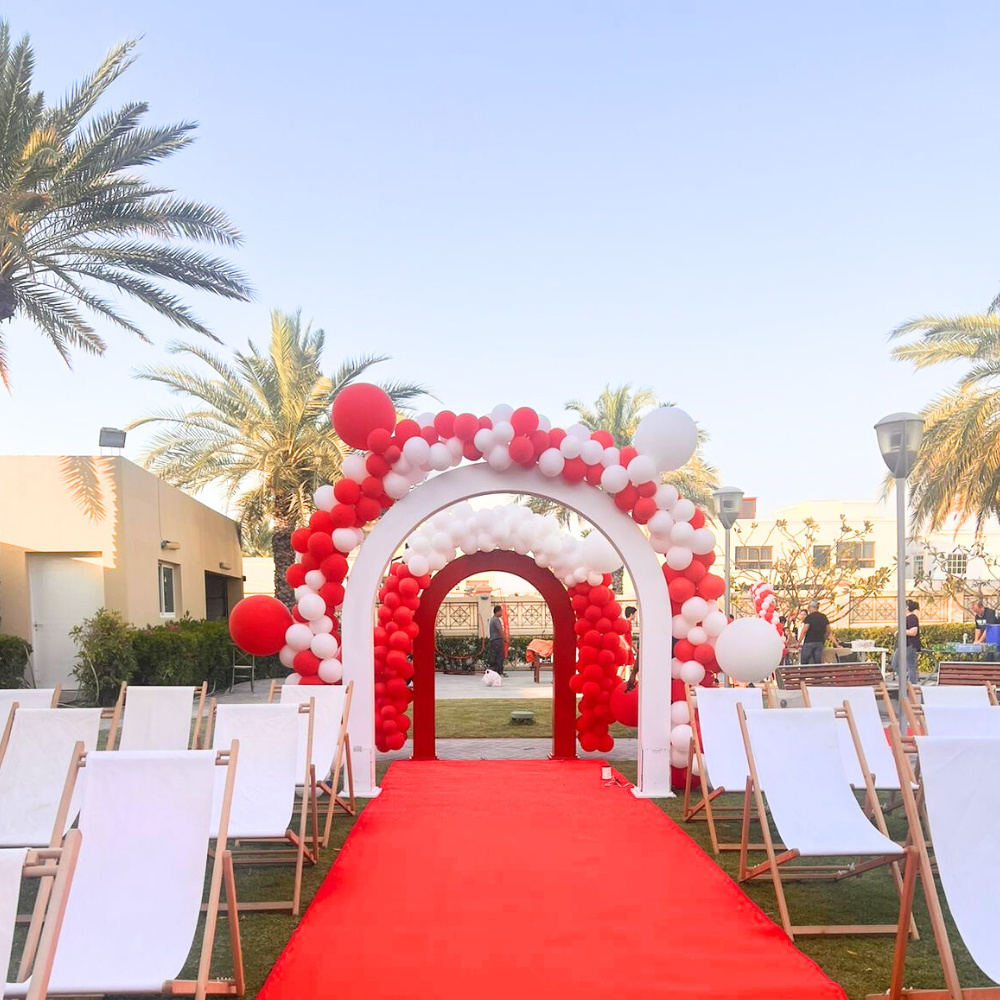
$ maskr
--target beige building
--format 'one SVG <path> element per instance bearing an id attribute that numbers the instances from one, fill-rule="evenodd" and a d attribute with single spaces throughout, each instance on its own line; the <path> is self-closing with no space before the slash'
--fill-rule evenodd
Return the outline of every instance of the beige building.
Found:
<path id="1" fill-rule="evenodd" d="M 243 567 L 236 523 L 122 457 L 0 456 L 0 632 L 23 637 L 33 645 L 32 667 L 37 685 L 75 686 L 71 671 L 77 653 L 68 631 L 102 606 L 120 611 L 126 620 L 137 626 L 155 625 L 188 615 L 194 618 L 224 618 L 243 595 Z"/>

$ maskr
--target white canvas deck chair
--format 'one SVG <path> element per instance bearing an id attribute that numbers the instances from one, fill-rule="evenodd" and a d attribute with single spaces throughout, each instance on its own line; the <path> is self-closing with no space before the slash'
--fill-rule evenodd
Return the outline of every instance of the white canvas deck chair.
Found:
<path id="1" fill-rule="evenodd" d="M 124 693 L 124 709 L 122 713 L 118 749 L 130 751 L 145 750 L 171 750 L 198 749 L 201 745 L 201 731 L 207 693 L 207 681 L 199 687 L 181 686 L 126 686 Z M 113 728 L 108 737 L 107 750 L 115 749 L 115 732 Z"/>
<path id="2" fill-rule="evenodd" d="M 990 684 L 968 685 L 947 685 L 921 686 L 908 683 L 907 688 L 908 696 L 904 706 L 908 722 L 914 735 L 924 733 L 923 716 L 924 705 L 944 706 L 985 707 L 997 705 L 995 689 Z"/>
<path id="3" fill-rule="evenodd" d="M 737 807 L 721 808 L 714 803 L 724 793 L 733 793 L 745 798 L 748 775 L 747 759 L 736 708 L 739 703 L 747 709 L 763 709 L 762 691 L 758 688 L 698 688 L 697 692 L 686 683 L 685 690 L 690 718 L 699 722 L 694 725 L 684 790 L 683 818 L 686 823 L 703 817 L 707 822 L 714 853 L 742 848 L 740 842 L 719 842 L 715 823 L 722 821 L 742 821 L 743 802 Z M 695 762 L 701 783 L 701 801 L 692 802 L 692 776 Z M 749 849 L 762 850 L 764 844 L 752 844 Z"/>
<path id="4" fill-rule="evenodd" d="M 899 890 L 903 886 L 899 865 L 905 850 L 889 838 L 873 783 L 864 761 L 859 765 L 865 777 L 866 797 L 876 823 L 869 821 L 858 802 L 844 769 L 837 726 L 838 717 L 846 718 L 852 732 L 856 732 L 849 703 L 840 709 L 814 708 L 746 711 L 742 705 L 737 706 L 750 771 L 744 808 L 739 881 L 770 878 L 774 886 L 781 923 L 788 936 L 823 934 L 895 934 L 895 924 L 852 924 L 792 925 L 781 880 L 840 880 L 889 864 Z M 748 866 L 750 803 L 752 796 L 760 816 L 766 816 L 764 798 L 785 849 L 777 853 L 768 824 L 761 823 L 768 860 L 752 867 Z M 851 862 L 792 866 L 787 863 L 800 858 L 844 858 L 856 858 Z"/>
<path id="5" fill-rule="evenodd" d="M 854 722 L 864 753 L 864 758 L 874 779 L 874 787 L 879 790 L 899 791 L 899 776 L 882 721 L 876 696 L 880 697 L 887 709 L 890 726 L 897 721 L 884 683 L 875 688 L 864 686 L 808 686 L 802 683 L 801 690 L 805 706 L 840 709 L 846 701 L 850 704 Z M 847 719 L 843 716 L 837 723 L 839 741 L 843 763 L 852 785 L 859 790 L 865 788 L 865 781 L 860 769 L 859 757 Z"/>
<path id="6" fill-rule="evenodd" d="M 73 790 L 85 769 L 87 779 L 78 823 L 82 844 L 48 989 L 48 996 L 106 994 L 192 994 L 199 1000 L 208 994 L 239 995 L 244 991 L 242 957 L 231 854 L 228 849 L 228 822 L 239 753 L 238 743 L 219 751 L 85 753 L 81 745 L 75 754 L 54 830 L 58 831 L 68 812 Z M 202 909 L 216 782 L 223 788 L 218 824 L 217 850 L 211 865 L 207 909 L 195 980 L 177 979 L 191 954 Z M 235 914 L 229 921 L 233 977 L 210 979 L 211 961 L 224 881 L 228 909 Z M 35 941 L 29 934 L 21 966 L 34 958 Z M 31 982 L 26 982 L 11 996 L 26 996 Z M 47 902 L 41 890 L 36 900 L 36 911 Z"/>
<path id="7" fill-rule="evenodd" d="M 891 733 L 897 760 L 904 760 L 908 749 L 917 750 L 923 793 L 922 808 L 911 788 L 905 787 L 902 793 L 910 830 L 910 836 L 890 990 L 880 998 L 923 1000 L 1000 1000 L 1000 987 L 961 987 L 931 866 L 926 833 L 933 837 L 936 863 L 945 897 L 958 931 L 973 960 L 994 983 L 1000 983 L 1000 870 L 996 863 L 996 846 L 1000 833 L 1000 747 L 999 738 L 923 736 L 904 741 L 895 727 Z M 908 941 L 905 929 L 910 920 L 917 875 L 922 882 L 930 920 L 945 979 L 946 989 L 905 989 L 903 985 Z M 921 821 L 921 811 L 926 818 L 927 832 Z"/>
<path id="8" fill-rule="evenodd" d="M 67 774 L 77 744 L 82 743 L 86 750 L 95 750 L 97 743 L 101 717 L 101 709 L 22 709 L 14 702 L 0 740 L 0 847 L 42 847 L 51 845 L 53 824 L 59 811 Z M 79 795 L 75 795 L 67 814 L 60 836 L 72 825 L 79 807 Z"/>
<path id="9" fill-rule="evenodd" d="M 27 1000 L 44 1000 L 47 994 L 49 981 L 81 842 L 81 833 L 72 829 L 66 836 L 61 847 L 53 849 L 0 849 L 0 967 L 5 977 L 0 996 L 9 996 L 8 990 L 25 988 L 6 982 L 7 970 L 11 961 L 19 895 L 22 879 L 46 880 L 51 883 L 47 888 L 47 905 L 37 916 L 38 924 L 29 928 L 29 937 L 38 941 L 33 961 L 27 966 L 32 981 L 26 993 Z"/>
<path id="10" fill-rule="evenodd" d="M 57 708 L 61 689 L 58 685 L 54 688 L 26 688 L 0 689 L 0 719 L 6 720 L 13 703 L 17 702 L 21 708 Z"/>
<path id="11" fill-rule="evenodd" d="M 287 685 L 272 681 L 268 701 L 273 704 L 277 695 L 281 704 L 305 704 L 314 699 L 316 712 L 314 726 L 311 763 L 312 783 L 317 795 L 325 796 L 326 809 L 321 819 L 324 823 L 322 835 L 319 840 L 320 847 L 324 848 L 328 846 L 335 809 L 339 806 L 347 814 L 353 816 L 356 810 L 348 729 L 349 714 L 353 693 L 353 680 L 346 685 Z M 299 725 L 299 770 L 305 767 L 308 718 L 301 715 Z M 344 798 L 340 793 L 341 767 L 345 767 L 348 798 Z"/>
<path id="12" fill-rule="evenodd" d="M 214 705 L 208 719 L 214 747 L 221 748 L 238 739 L 240 748 L 240 764 L 236 779 L 228 828 L 235 863 L 249 865 L 295 864 L 295 872 L 291 901 L 251 901 L 241 905 L 242 910 L 278 910 L 298 916 L 300 908 L 302 874 L 305 861 L 315 863 L 318 853 L 318 823 L 317 802 L 310 769 L 315 712 L 313 698 L 304 704 Z M 299 722 L 301 716 L 307 717 L 306 752 L 300 761 L 298 748 Z M 218 778 L 212 828 L 214 837 L 221 811 L 223 786 Z M 296 830 L 292 830 L 298 786 L 307 789 Z M 307 849 L 307 812 L 312 816 L 312 849 Z M 282 850 L 280 845 L 290 845 L 292 850 Z"/>
<path id="13" fill-rule="evenodd" d="M 929 736 L 1000 738 L 1000 710 L 993 706 L 987 707 L 978 706 L 972 707 L 945 705 L 926 705 L 923 709 L 924 723 L 924 734 Z"/>

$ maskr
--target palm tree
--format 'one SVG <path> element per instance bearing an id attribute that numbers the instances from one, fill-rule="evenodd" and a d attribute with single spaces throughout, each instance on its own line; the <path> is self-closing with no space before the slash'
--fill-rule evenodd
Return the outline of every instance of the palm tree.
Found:
<path id="1" fill-rule="evenodd" d="M 273 537 L 273 530 L 270 522 L 265 520 L 254 526 L 250 530 L 245 532 L 241 531 L 241 548 L 243 556 L 252 557 L 266 557 L 272 555 Z"/>
<path id="2" fill-rule="evenodd" d="M 170 189 L 145 182 L 138 169 L 169 157 L 193 142 L 194 122 L 155 127 L 143 123 L 148 105 L 133 101 L 113 110 L 90 115 L 111 85 L 134 62 L 134 40 L 115 46 L 92 74 L 73 86 L 60 102 L 47 107 L 43 94 L 32 89 L 34 54 L 27 35 L 13 45 L 8 24 L 0 19 L 0 322 L 20 316 L 48 338 L 68 365 L 73 348 L 100 354 L 106 346 L 91 322 L 92 316 L 146 339 L 140 327 L 123 313 L 114 297 L 106 298 L 102 288 L 125 294 L 185 328 L 212 335 L 165 283 L 170 282 L 244 301 L 252 296 L 246 277 L 225 260 L 184 244 L 191 241 L 228 246 L 240 244 L 240 234 L 221 211 L 209 205 L 177 198 Z M 9 391 L 10 379 L 4 341 L 0 335 L 0 378 Z"/>
<path id="3" fill-rule="evenodd" d="M 921 412 L 925 421 L 924 436 L 911 479 L 911 505 L 916 526 L 936 530 L 951 516 L 974 520 L 979 534 L 987 518 L 1000 515 L 1000 384 L 1000 316 L 989 313 L 953 317 L 927 316 L 903 324 L 891 333 L 891 340 L 917 334 L 918 339 L 894 347 L 891 357 L 920 369 L 956 361 L 966 363 L 966 369 L 954 386 L 938 395 Z"/>
<path id="4" fill-rule="evenodd" d="M 158 365 L 137 372 L 138 378 L 165 385 L 171 392 L 194 401 L 192 407 L 162 411 L 132 422 L 131 428 L 153 423 L 160 425 L 142 458 L 145 466 L 176 486 L 197 491 L 215 482 L 226 489 L 245 533 L 251 535 L 267 522 L 273 529 L 272 550 L 275 562 L 275 594 L 287 604 L 293 599 L 284 574 L 295 558 L 290 539 L 292 531 L 310 516 L 314 490 L 337 477 L 348 449 L 329 426 L 330 407 L 339 391 L 359 378 L 370 367 L 388 359 L 385 355 L 365 355 L 347 359 L 331 377 L 322 373 L 325 333 L 301 325 L 300 313 L 289 314 L 276 310 L 271 313 L 271 339 L 266 354 L 250 342 L 247 352 L 235 352 L 231 364 L 201 347 L 176 343 L 170 352 L 201 362 L 211 370 L 207 375 L 182 366 Z M 421 384 L 393 381 L 382 386 L 398 406 L 426 392 Z"/>

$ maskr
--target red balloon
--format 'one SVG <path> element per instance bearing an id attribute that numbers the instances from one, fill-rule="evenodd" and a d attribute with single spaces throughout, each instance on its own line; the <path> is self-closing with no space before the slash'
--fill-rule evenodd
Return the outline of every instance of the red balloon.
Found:
<path id="1" fill-rule="evenodd" d="M 709 643 L 703 643 L 694 647 L 693 652 L 693 659 L 705 666 L 707 666 L 715 661 L 715 656 L 714 649 Z"/>
<path id="2" fill-rule="evenodd" d="M 586 752 L 596 752 L 599 748 L 599 738 L 591 732 L 587 731 L 581 733 L 579 739 L 581 749 Z"/>
<path id="3" fill-rule="evenodd" d="M 370 476 L 374 477 L 379 481 L 389 472 L 391 467 L 388 462 L 382 455 L 376 454 L 371 454 L 366 460 L 366 469 Z M 364 491 L 364 486 L 362 483 L 362 488 Z"/>
<path id="4" fill-rule="evenodd" d="M 609 448 L 614 446 L 614 440 L 612 434 L 605 430 L 599 430 L 591 433 L 591 439 L 600 442 L 604 448 Z"/>
<path id="5" fill-rule="evenodd" d="M 712 574 L 707 574 L 698 585 L 698 592 L 704 599 L 709 600 L 718 599 L 724 594 L 725 588 L 725 582 L 723 578 Z"/>
<path id="6" fill-rule="evenodd" d="M 409 652 L 412 647 L 412 642 L 407 634 L 401 630 L 397 630 L 390 635 L 389 640 L 390 649 L 405 652 Z"/>
<path id="7" fill-rule="evenodd" d="M 319 593 L 325 601 L 329 609 L 339 607 L 343 602 L 345 594 L 345 587 L 339 582 L 329 581 L 320 588 Z"/>
<path id="8" fill-rule="evenodd" d="M 686 698 L 684 682 L 677 678 L 671 680 L 671 703 L 679 701 L 685 701 Z"/>
<path id="9" fill-rule="evenodd" d="M 321 561 L 333 554 L 334 550 L 333 541 L 329 533 L 314 532 L 310 537 L 308 541 L 308 551 L 317 559 Z"/>
<path id="10" fill-rule="evenodd" d="M 672 655 L 683 662 L 693 659 L 695 647 L 685 638 L 675 640 Z"/>
<path id="11" fill-rule="evenodd" d="M 511 460 L 520 465 L 530 465 L 535 459 L 535 452 L 531 442 L 527 436 L 516 436 L 511 441 L 508 447 Z"/>
<path id="12" fill-rule="evenodd" d="M 346 577 L 348 570 L 348 564 L 346 559 L 341 553 L 334 553 L 323 560 L 320 568 L 324 575 L 327 581 L 340 582 Z"/>
<path id="13" fill-rule="evenodd" d="M 408 598 L 412 598 L 417 596 L 420 590 L 419 585 L 416 579 L 412 577 L 403 577 L 399 583 L 399 592 L 402 597 Z"/>
<path id="14" fill-rule="evenodd" d="M 296 654 L 293 660 L 293 667 L 298 673 L 304 677 L 314 675 L 317 673 L 321 660 L 309 649 L 300 651 Z"/>
<path id="15" fill-rule="evenodd" d="M 285 576 L 287 584 L 294 589 L 305 584 L 305 571 L 301 564 L 294 563 L 287 568 Z"/>
<path id="16" fill-rule="evenodd" d="M 329 512 L 317 510 L 310 515 L 309 522 L 309 527 L 315 532 L 322 532 L 330 534 L 334 526 Z"/>
<path id="17" fill-rule="evenodd" d="M 301 676 L 299 683 L 302 686 L 314 686 L 323 685 L 326 683 L 317 675 L 310 675 L 306 676 Z"/>
<path id="18" fill-rule="evenodd" d="M 531 442 L 536 457 L 546 450 L 550 447 L 550 436 L 548 432 L 537 430 L 528 435 Z"/>
<path id="19" fill-rule="evenodd" d="M 550 446 L 558 448 L 561 443 L 567 436 L 567 432 L 561 428 L 554 428 L 549 431 Z"/>
<path id="20" fill-rule="evenodd" d="M 478 417 L 470 413 L 464 413 L 457 416 L 454 421 L 453 429 L 454 435 L 465 443 L 471 443 L 480 428 Z"/>
<path id="21" fill-rule="evenodd" d="M 433 444 L 439 442 L 439 435 L 436 429 L 433 425 L 429 425 L 420 429 L 420 436 L 429 444 Z"/>
<path id="22" fill-rule="evenodd" d="M 627 512 L 631 510 L 639 498 L 638 489 L 631 483 L 614 496 L 614 504 L 621 510 Z"/>
<path id="23" fill-rule="evenodd" d="M 586 475 L 586 465 L 581 458 L 574 458 L 565 460 L 562 476 L 568 483 L 578 483 L 583 481 Z"/>
<path id="24" fill-rule="evenodd" d="M 277 654 L 285 644 L 285 633 L 294 621 L 287 607 L 275 598 L 265 595 L 256 595 L 244 599 L 236 604 L 229 617 L 229 632 L 235 644 L 249 654 L 263 656 Z"/>
<path id="25" fill-rule="evenodd" d="M 370 451 L 378 455 L 384 452 L 390 445 L 392 438 L 391 432 L 382 427 L 374 429 L 368 436 L 367 446 Z"/>
<path id="26" fill-rule="evenodd" d="M 312 533 L 309 528 L 299 528 L 291 533 L 290 542 L 292 547 L 296 552 L 305 553 L 308 548 L 308 542 Z"/>
<path id="27" fill-rule="evenodd" d="M 618 463 L 625 467 L 636 457 L 639 456 L 637 450 L 631 446 L 626 446 L 621 449 Z"/>
<path id="28" fill-rule="evenodd" d="M 708 571 L 706 566 L 694 558 L 687 568 L 683 572 L 685 577 L 689 580 L 697 584 L 704 578 Z"/>
<path id="29" fill-rule="evenodd" d="M 654 496 L 658 488 L 658 483 L 655 481 L 651 481 L 640 484 L 637 488 L 640 498 L 650 498 Z"/>
<path id="30" fill-rule="evenodd" d="M 696 595 L 696 588 L 694 583 L 685 577 L 679 577 L 670 581 L 668 585 L 668 590 L 670 595 L 671 601 L 677 604 L 682 604 L 689 599 Z"/>
<path id="31" fill-rule="evenodd" d="M 599 463 L 587 466 L 586 477 L 586 481 L 591 485 L 596 486 L 600 486 L 604 468 L 602 464 Z"/>
<path id="32" fill-rule="evenodd" d="M 353 480 L 347 479 L 340 479 L 334 486 L 334 493 L 336 500 L 342 504 L 352 505 L 357 502 L 361 495 L 360 485 Z"/>
<path id="33" fill-rule="evenodd" d="M 331 521 L 334 529 L 339 528 L 353 527 L 356 519 L 356 511 L 353 505 L 349 506 L 340 502 L 331 510 L 330 515 Z"/>
<path id="34" fill-rule="evenodd" d="M 379 501 L 367 496 L 363 496 L 358 502 L 356 507 L 357 517 L 361 519 L 363 524 L 367 523 L 376 519 L 381 513 L 382 509 Z"/>
<path id="35" fill-rule="evenodd" d="M 398 443 L 401 445 L 407 440 L 420 434 L 420 428 L 416 421 L 408 418 L 400 421 L 396 426 L 394 435 Z"/>
<path id="36" fill-rule="evenodd" d="M 655 502 L 652 498 L 640 497 L 634 505 L 632 515 L 635 522 L 641 525 L 647 524 L 656 512 L 657 508 Z"/>
<path id="37" fill-rule="evenodd" d="M 386 392 L 377 386 L 366 383 L 355 383 L 340 390 L 335 397 L 331 413 L 331 423 L 338 437 L 351 448 L 366 450 L 370 433 L 380 428 L 392 433 L 396 423 L 396 414 L 394 404 Z"/>
<path id="38" fill-rule="evenodd" d="M 395 751 L 401 750 L 405 744 L 406 740 L 405 734 L 401 732 L 397 732 L 387 737 L 386 743 L 388 750 Z"/>
<path id="39" fill-rule="evenodd" d="M 539 428 L 539 418 L 537 412 L 529 407 L 520 407 L 513 412 L 510 421 L 516 435 L 530 435 Z"/>
<path id="40" fill-rule="evenodd" d="M 694 529 L 703 527 L 705 524 L 705 517 L 704 513 L 700 508 L 696 508 L 694 515 L 691 518 L 689 522 Z"/>

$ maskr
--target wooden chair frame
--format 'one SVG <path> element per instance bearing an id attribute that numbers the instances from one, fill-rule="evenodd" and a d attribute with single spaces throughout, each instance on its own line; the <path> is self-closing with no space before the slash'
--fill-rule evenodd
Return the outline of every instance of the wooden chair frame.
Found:
<path id="1" fill-rule="evenodd" d="M 1000 1000 L 1000 986 L 965 988 L 961 986 L 934 877 L 934 869 L 929 850 L 929 837 L 925 835 L 924 822 L 926 818 L 921 799 L 909 783 L 901 780 L 902 794 L 909 830 L 906 861 L 890 986 L 887 993 L 869 995 L 868 999 L 913 1000 Z M 946 984 L 945 989 L 906 989 L 902 986 L 909 936 L 905 930 L 912 922 L 912 908 L 918 874 L 921 879 L 931 925 Z M 898 725 L 890 728 L 890 742 L 901 776 L 909 770 L 908 754 L 917 752 L 913 737 L 903 738 Z"/>
<path id="2" fill-rule="evenodd" d="M 346 815 L 352 816 L 356 815 L 356 802 L 353 778 L 353 769 L 348 728 L 350 709 L 353 697 L 354 681 L 350 681 L 346 686 L 344 706 L 333 765 L 329 774 L 321 777 L 313 775 L 313 788 L 317 798 L 321 794 L 325 796 L 325 809 L 321 810 L 321 819 L 323 823 L 323 832 L 319 839 L 319 848 L 326 849 L 329 845 L 335 810 L 339 806 Z M 274 703 L 281 686 L 277 680 L 272 680 L 268 696 L 268 703 Z M 340 783 L 340 775 L 343 766 L 346 776 L 348 798 L 344 799 L 338 790 Z"/>
<path id="3" fill-rule="evenodd" d="M 823 865 L 807 864 L 792 866 L 787 864 L 801 857 L 800 851 L 794 847 L 778 853 L 767 822 L 760 823 L 768 860 L 752 867 L 748 863 L 751 799 L 756 803 L 757 816 L 767 816 L 763 790 L 760 785 L 744 707 L 736 705 L 747 754 L 749 770 L 742 822 L 741 846 L 738 881 L 747 882 L 769 877 L 774 887 L 782 927 L 792 941 L 797 933 L 804 936 L 846 934 L 870 935 L 881 934 L 897 934 L 897 924 L 858 924 L 792 925 L 782 882 L 811 880 L 838 881 L 887 865 L 891 867 L 897 889 L 902 899 L 903 879 L 899 863 L 905 855 L 905 849 L 900 846 L 898 854 L 876 856 L 846 865 Z M 865 795 L 869 810 L 879 831 L 888 838 L 888 831 L 865 758 L 849 703 L 845 702 L 842 708 L 835 710 L 836 718 L 847 720 L 865 781 Z M 915 924 L 911 918 L 909 932 L 914 938 L 918 937 Z"/>
<path id="4" fill-rule="evenodd" d="M 741 822 L 746 800 L 746 788 L 740 789 L 713 788 L 708 792 L 708 770 L 701 741 L 700 727 L 695 723 L 697 713 L 693 687 L 685 682 L 685 696 L 689 711 L 693 733 L 689 748 L 683 801 L 682 818 L 684 822 L 703 820 L 707 822 L 713 851 L 717 856 L 721 851 L 741 850 L 742 842 L 721 842 L 717 836 L 716 823 L 729 821 Z M 727 793 L 742 795 L 740 806 L 715 806 L 715 800 Z M 693 778 L 692 764 L 697 760 L 701 800 L 692 804 Z M 765 844 L 749 844 L 749 850 L 765 850 Z M 751 805 L 751 820 L 758 819 L 755 808 Z"/>
<path id="5" fill-rule="evenodd" d="M 307 734 L 306 767 L 303 784 L 304 792 L 302 807 L 298 809 L 299 815 L 298 831 L 287 829 L 284 837 L 262 838 L 237 838 L 233 840 L 232 860 L 234 865 L 274 865 L 295 863 L 292 900 L 252 901 L 239 904 L 243 912 L 279 911 L 298 916 L 300 912 L 302 879 L 305 862 L 313 865 L 317 862 L 319 850 L 318 830 L 319 826 L 315 774 L 311 761 L 311 753 L 315 712 L 313 699 L 298 706 L 299 714 L 309 715 Z M 206 744 L 211 746 L 218 700 L 211 699 L 205 737 Z M 287 844 L 291 845 L 288 849 L 255 847 L 244 850 L 242 845 Z M 307 813 L 312 816 L 312 849 L 308 848 Z M 224 913 L 227 907 L 223 903 L 221 908 Z M 292 821 L 296 811 L 293 804 Z"/>
<path id="6" fill-rule="evenodd" d="M 1000 662 L 976 661 L 951 661 L 943 660 L 938 663 L 938 686 L 973 685 L 987 684 L 991 690 L 991 701 L 996 705 L 996 693 L 994 689 L 1000 682 Z"/>
<path id="7" fill-rule="evenodd" d="M 205 718 L 205 707 L 208 691 L 208 682 L 204 681 L 201 686 L 191 685 L 197 704 L 197 710 L 194 721 L 194 728 L 189 741 L 189 749 L 200 749 L 209 745 L 207 741 L 202 743 L 201 731 L 203 724 L 207 725 Z M 127 682 L 123 682 L 120 691 L 118 700 L 113 710 L 112 721 L 105 749 L 110 750 L 116 749 L 115 742 L 120 747 L 121 735 L 124 719 L 124 709 L 127 699 Z M 181 688 L 189 685 L 176 685 Z"/>
<path id="8" fill-rule="evenodd" d="M 906 697 L 903 703 L 904 712 L 909 726 L 914 735 L 927 735 L 926 721 L 923 711 L 923 702 L 922 693 L 918 697 L 918 692 L 922 692 L 922 688 L 907 681 Z M 974 687 L 985 686 L 987 690 L 990 705 L 995 707 L 999 704 L 995 685 L 989 682 L 984 681 L 979 684 L 975 683 L 970 685 Z M 944 686 L 958 686 L 949 684 Z"/>
<path id="9" fill-rule="evenodd" d="M 239 741 L 234 739 L 229 749 L 216 751 L 215 765 L 228 768 L 218 831 L 217 847 L 214 852 L 208 902 L 201 907 L 206 913 L 197 975 L 194 980 L 172 980 L 164 983 L 162 993 L 171 996 L 192 995 L 198 1000 L 204 1000 L 209 995 L 242 996 L 245 991 L 245 980 L 239 924 L 239 915 L 232 854 L 227 845 L 229 820 L 239 752 Z M 233 978 L 210 979 L 211 962 L 219 913 L 227 913 L 233 965 Z M 88 753 L 81 742 L 76 745 L 53 830 L 53 841 L 49 849 L 54 850 L 59 841 L 59 831 L 65 828 L 73 792 L 80 770 L 86 766 Z M 25 942 L 19 976 L 23 981 L 41 943 L 38 932 L 45 909 L 49 904 L 49 887 L 44 881 L 39 888 L 32 917 L 31 928 Z M 225 903 L 221 902 L 223 882 L 225 886 Z"/>
<path id="10" fill-rule="evenodd" d="M 26 854 L 22 872 L 22 878 L 39 878 L 46 887 L 46 905 L 38 912 L 28 930 L 29 938 L 35 943 L 32 961 L 22 964 L 23 975 L 20 971 L 16 982 L 23 982 L 30 974 L 31 982 L 24 1000 L 45 1000 L 72 880 L 80 850 L 82 834 L 74 829 L 66 834 L 61 847 L 29 850 Z M 7 975 L 4 968 L 0 974 Z"/>

